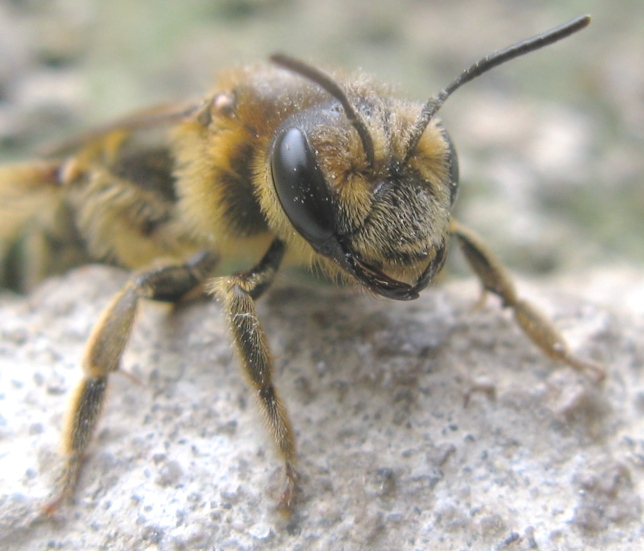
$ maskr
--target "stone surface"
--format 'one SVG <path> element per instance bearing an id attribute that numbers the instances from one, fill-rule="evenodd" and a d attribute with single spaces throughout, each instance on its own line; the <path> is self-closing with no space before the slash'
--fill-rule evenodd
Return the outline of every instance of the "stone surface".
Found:
<path id="1" fill-rule="evenodd" d="M 173 310 L 146 302 L 122 366 L 128 377 L 114 374 L 105 414 L 83 471 L 74 500 L 48 521 L 39 513 L 59 465 L 58 438 L 69 394 L 79 374 L 78 364 L 87 334 L 106 302 L 126 279 L 122 271 L 101 267 L 87 267 L 46 282 L 27 298 L 2 295 L 0 309 L 0 544 L 3 549 L 335 549 L 637 549 L 642 537 L 642 498 L 644 494 L 644 344 L 644 288 L 640 272 L 626 270 L 593 271 L 555 281 L 520 282 L 520 288 L 553 317 L 577 352 L 605 363 L 609 375 L 599 387 L 569 368 L 553 365 L 531 345 L 493 299 L 473 313 L 478 291 L 475 280 L 456 281 L 426 291 L 420 299 L 406 304 L 374 299 L 346 289 L 312 288 L 280 282 L 258 307 L 277 362 L 277 383 L 286 400 L 298 438 L 304 498 L 290 520 L 275 511 L 283 473 L 231 353 L 218 304 L 204 300 Z"/>

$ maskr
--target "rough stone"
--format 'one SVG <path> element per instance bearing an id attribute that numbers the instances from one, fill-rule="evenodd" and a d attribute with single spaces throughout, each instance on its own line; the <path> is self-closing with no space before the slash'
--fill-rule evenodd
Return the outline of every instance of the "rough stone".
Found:
<path id="1" fill-rule="evenodd" d="M 114 375 L 104 417 L 83 469 L 75 498 L 48 521 L 40 515 L 59 464 L 58 439 L 68 395 L 77 380 L 85 337 L 103 307 L 126 279 L 122 272 L 104 267 L 87 267 L 46 282 L 26 298 L 5 294 L 0 298 L 0 547 L 7 549 L 61 548 L 248 549 L 491 549 L 635 549 L 643 536 L 644 444 L 642 419 L 644 295 L 641 273 L 625 270 L 599 270 L 554 281 L 520 281 L 520 288 L 553 317 L 578 354 L 603 362 L 609 375 L 599 387 L 569 368 L 555 365 L 539 353 L 492 298 L 481 310 L 471 311 L 479 290 L 473 278 L 427 290 L 419 300 L 407 304 L 376 300 L 348 289 L 312 288 L 280 282 L 258 306 L 276 359 L 277 383 L 286 400 L 298 438 L 303 498 L 290 520 L 275 511 L 283 472 L 231 353 L 219 305 L 203 300 L 173 310 L 146 302 L 122 366 L 132 377 Z"/>

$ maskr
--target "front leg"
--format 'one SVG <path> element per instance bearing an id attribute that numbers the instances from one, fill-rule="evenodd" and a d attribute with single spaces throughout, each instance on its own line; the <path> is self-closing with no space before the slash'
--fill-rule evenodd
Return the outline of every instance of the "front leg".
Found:
<path id="1" fill-rule="evenodd" d="M 456 237 L 469 264 L 482 282 L 484 295 L 488 290 L 500 297 L 504 307 L 510 307 L 514 312 L 515 318 L 526 335 L 548 356 L 572 367 L 589 373 L 594 380 L 599 381 L 604 377 L 605 373 L 602 366 L 592 361 L 579 358 L 571 353 L 563 337 L 550 321 L 530 302 L 518 296 L 510 275 L 506 269 L 487 247 L 478 235 L 452 219 L 450 230 L 452 235 Z"/>
<path id="2" fill-rule="evenodd" d="M 272 361 L 266 337 L 258 319 L 254 302 L 271 284 L 285 252 L 285 245 L 280 239 L 275 239 L 267 252 L 257 266 L 250 271 L 237 273 L 230 276 L 215 278 L 208 289 L 223 302 L 227 320 L 233 339 L 234 345 L 245 375 L 252 389 L 256 392 L 261 410 L 265 416 L 273 440 L 285 463 L 286 486 L 280 500 L 280 509 L 289 513 L 294 504 L 298 488 L 298 474 L 295 467 L 296 460 L 295 439 L 287 412 L 272 382 L 273 372 Z"/>

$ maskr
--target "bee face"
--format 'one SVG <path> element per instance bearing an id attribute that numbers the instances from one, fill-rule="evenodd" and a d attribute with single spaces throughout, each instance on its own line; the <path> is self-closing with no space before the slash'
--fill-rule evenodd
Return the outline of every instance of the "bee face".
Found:
<path id="1" fill-rule="evenodd" d="M 410 134 L 421 107 L 398 99 L 380 97 L 372 101 L 358 97 L 350 98 L 364 121 L 373 147 L 372 159 L 339 102 L 335 101 L 301 112 L 286 120 L 277 131 L 270 150 L 270 160 L 272 183 L 281 208 L 291 224 L 319 255 L 331 261 L 333 266 L 374 293 L 397 299 L 415 298 L 441 267 L 445 257 L 451 207 L 454 201 L 458 180 L 457 158 L 448 136 L 437 121 L 432 121 L 411 153 L 407 149 Z"/>

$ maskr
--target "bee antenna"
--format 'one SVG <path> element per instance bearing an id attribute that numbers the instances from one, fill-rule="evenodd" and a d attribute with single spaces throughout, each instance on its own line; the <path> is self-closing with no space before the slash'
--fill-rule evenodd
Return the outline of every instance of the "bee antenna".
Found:
<path id="1" fill-rule="evenodd" d="M 546 46 L 567 37 L 576 32 L 581 30 L 590 24 L 592 18 L 588 15 L 584 15 L 555 28 L 495 52 L 479 60 L 463 72 L 445 88 L 440 91 L 437 95 L 430 98 L 423 107 L 420 114 L 413 127 L 407 145 L 405 162 L 409 159 L 431 119 L 442 106 L 448 97 L 461 86 L 493 68 L 508 61 Z"/>
<path id="2" fill-rule="evenodd" d="M 361 140 L 368 163 L 372 169 L 375 165 L 375 152 L 372 138 L 366 125 L 364 120 L 356 110 L 350 101 L 345 92 L 335 80 L 331 76 L 320 70 L 299 60 L 283 54 L 274 54 L 269 58 L 272 62 L 282 67 L 301 75 L 318 85 L 333 97 L 339 101 L 342 106 L 349 121 L 357 132 Z"/>

